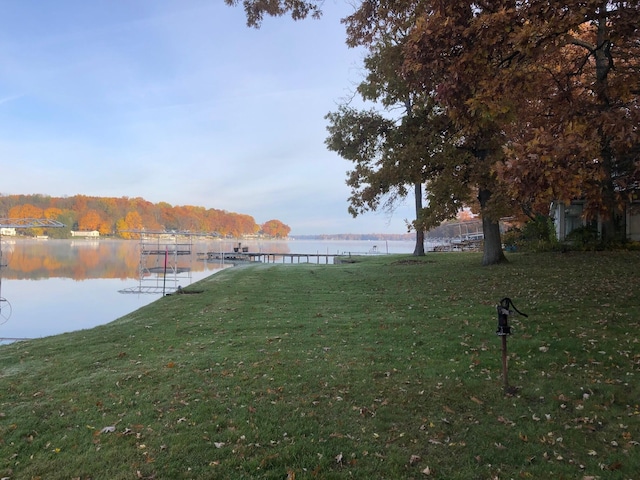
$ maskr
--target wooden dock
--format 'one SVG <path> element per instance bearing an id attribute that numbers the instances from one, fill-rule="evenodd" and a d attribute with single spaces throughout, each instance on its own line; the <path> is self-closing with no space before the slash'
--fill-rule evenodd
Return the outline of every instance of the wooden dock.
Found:
<path id="1" fill-rule="evenodd" d="M 192 246 L 189 244 L 169 244 L 161 246 L 141 244 L 140 253 L 142 255 L 166 256 L 183 255 L 190 255 L 192 252 Z"/>
<path id="2" fill-rule="evenodd" d="M 344 254 L 298 253 L 278 253 L 250 252 L 213 252 L 199 253 L 198 256 L 205 256 L 208 261 L 219 261 L 231 263 L 246 263 L 251 262 L 274 263 L 291 263 L 289 264 L 299 263 L 334 264 L 335 257 L 342 256 Z"/>

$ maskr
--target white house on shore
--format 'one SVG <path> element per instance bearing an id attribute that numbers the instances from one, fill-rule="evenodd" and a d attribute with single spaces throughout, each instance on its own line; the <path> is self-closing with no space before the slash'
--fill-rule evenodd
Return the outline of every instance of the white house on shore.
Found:
<path id="1" fill-rule="evenodd" d="M 70 233 L 72 237 L 94 238 L 99 238 L 100 234 L 97 230 L 87 231 L 75 231 L 71 230 Z"/>
<path id="2" fill-rule="evenodd" d="M 0 236 L 16 236 L 16 229 L 11 227 L 4 227 L 0 228 Z"/>

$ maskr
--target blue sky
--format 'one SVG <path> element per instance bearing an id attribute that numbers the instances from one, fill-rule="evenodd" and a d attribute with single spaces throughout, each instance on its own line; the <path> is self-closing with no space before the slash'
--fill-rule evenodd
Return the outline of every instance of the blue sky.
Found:
<path id="1" fill-rule="evenodd" d="M 242 7 L 230 8 L 220 0 L 0 0 L 0 193 L 142 197 L 153 202 L 165 201 L 173 205 L 195 205 L 252 215 L 259 224 L 275 217 L 292 227 L 292 234 L 335 233 L 405 233 L 405 219 L 412 217 L 412 198 L 393 213 L 372 213 L 353 219 L 347 212 L 349 190 L 345 183 L 349 163 L 325 148 L 326 114 L 350 97 L 362 76 L 362 52 L 346 48 L 344 28 L 338 20 L 351 12 L 351 7 L 340 0 L 326 0 L 323 19 L 295 22 L 288 18 L 266 18 L 260 30 L 247 28 Z"/>

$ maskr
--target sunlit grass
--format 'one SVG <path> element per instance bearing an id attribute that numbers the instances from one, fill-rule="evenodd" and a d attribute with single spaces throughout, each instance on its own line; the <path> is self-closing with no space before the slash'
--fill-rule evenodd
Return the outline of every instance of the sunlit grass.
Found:
<path id="1" fill-rule="evenodd" d="M 638 450 L 640 407 L 638 321 L 640 314 L 638 253 L 614 253 L 511 255 L 509 265 L 481 268 L 478 254 L 431 254 L 419 259 L 407 256 L 367 257 L 356 263 L 341 265 L 261 265 L 229 270 L 189 287 L 203 293 L 169 296 L 108 325 L 89 330 L 5 346 L 0 351 L 0 478 L 298 478 L 479 478 L 633 478 L 640 469 Z M 515 394 L 505 395 L 502 382 L 500 339 L 495 335 L 497 302 L 507 295 L 530 318 L 512 317 L 514 335 L 509 338 L 509 378 Z"/>

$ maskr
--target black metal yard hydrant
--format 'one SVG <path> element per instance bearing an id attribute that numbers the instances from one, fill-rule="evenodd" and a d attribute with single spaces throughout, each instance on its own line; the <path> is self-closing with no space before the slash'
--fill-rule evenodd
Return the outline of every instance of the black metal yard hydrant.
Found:
<path id="1" fill-rule="evenodd" d="M 525 317 L 529 316 L 521 312 L 514 305 L 510 298 L 506 297 L 501 300 L 497 306 L 498 323 L 496 333 L 502 340 L 502 361 L 504 385 L 504 389 L 505 393 L 509 393 L 507 361 L 507 336 L 511 334 L 511 328 L 508 322 L 508 317 L 515 312 Z M 512 311 L 510 307 L 514 309 Z"/>

